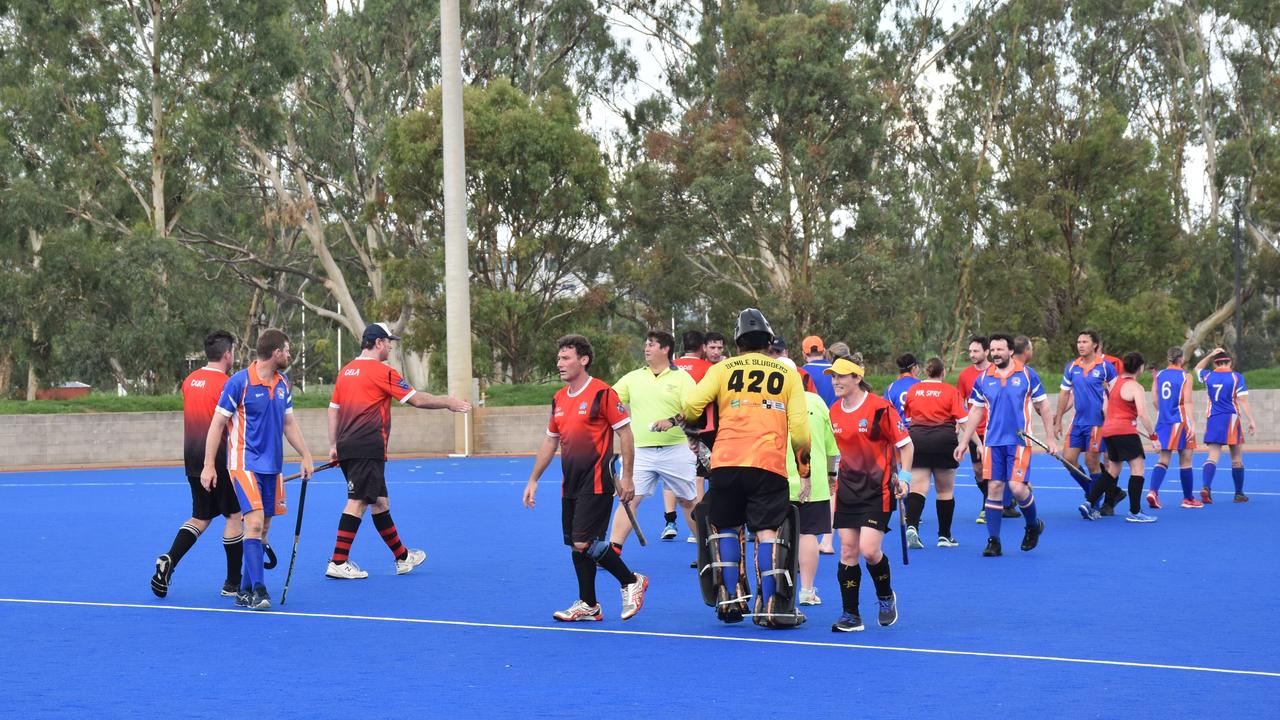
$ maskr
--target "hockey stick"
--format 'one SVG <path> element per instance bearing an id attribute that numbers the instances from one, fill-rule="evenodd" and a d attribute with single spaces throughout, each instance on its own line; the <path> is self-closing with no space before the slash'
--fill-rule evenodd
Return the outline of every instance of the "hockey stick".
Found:
<path id="1" fill-rule="evenodd" d="M 302 523 L 308 480 L 304 479 L 301 487 L 294 539 L 290 562 L 282 592 L 280 604 L 285 604 L 293 570 L 295 565 Z M 334 467 L 338 462 L 332 461 L 312 468 L 314 472 Z M 301 476 L 303 474 L 299 473 L 285 479 L 286 482 Z"/>
<path id="2" fill-rule="evenodd" d="M 906 536 L 906 519 L 904 501 L 900 494 L 897 498 L 898 510 L 900 515 L 899 530 L 902 558 L 903 566 L 909 565 L 909 559 L 908 544 Z"/>
<path id="3" fill-rule="evenodd" d="M 318 472 L 336 467 L 339 463 L 336 461 L 330 461 L 313 467 L 313 473 Z M 282 482 L 288 482 L 296 480 L 302 476 L 302 472 L 300 472 L 285 477 Z"/>
<path id="4" fill-rule="evenodd" d="M 1092 478 L 1076 465 L 1065 460 L 1060 453 L 1055 452 L 1051 452 L 1049 447 L 1043 442 L 1030 434 L 1023 431 L 1018 432 L 1019 437 L 1029 441 L 1042 449 L 1060 462 L 1074 478 L 1086 488 L 1092 483 Z"/>
<path id="5" fill-rule="evenodd" d="M 629 521 L 641 546 L 647 546 L 647 541 L 642 531 L 632 508 L 629 503 L 623 502 L 622 505 Z"/>

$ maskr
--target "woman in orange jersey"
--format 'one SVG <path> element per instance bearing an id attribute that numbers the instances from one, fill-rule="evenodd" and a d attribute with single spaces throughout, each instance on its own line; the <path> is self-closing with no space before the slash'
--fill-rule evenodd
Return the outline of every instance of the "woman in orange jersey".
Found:
<path id="1" fill-rule="evenodd" d="M 883 537 L 888 528 L 896 496 L 906 492 L 913 460 L 912 441 L 900 416 L 888 401 L 872 393 L 863 379 L 865 372 L 861 366 L 841 357 L 824 372 L 832 377 L 837 402 L 830 409 L 832 428 L 840 454 L 834 525 L 840 536 L 841 551 L 838 571 L 843 613 L 831 629 L 836 632 L 853 632 L 864 630 L 858 607 L 858 596 L 862 573 L 858 560 L 864 559 L 875 586 L 879 606 L 878 621 L 882 627 L 894 624 L 898 617 L 895 594 L 891 586 L 889 560 L 882 550 Z M 895 467 L 902 467 L 895 480 Z"/>
<path id="2" fill-rule="evenodd" d="M 911 489 L 906 499 L 906 533 L 909 546 L 918 549 L 924 548 L 918 530 L 932 474 L 936 492 L 935 504 L 938 521 L 938 547 L 958 547 L 951 531 L 955 508 L 954 490 L 957 462 L 954 452 L 958 442 L 957 426 L 967 420 L 967 414 L 958 389 L 943 381 L 945 369 L 941 359 L 935 357 L 928 360 L 925 368 L 927 378 L 911 387 L 905 396 L 903 405 L 914 449 L 912 468 Z"/>

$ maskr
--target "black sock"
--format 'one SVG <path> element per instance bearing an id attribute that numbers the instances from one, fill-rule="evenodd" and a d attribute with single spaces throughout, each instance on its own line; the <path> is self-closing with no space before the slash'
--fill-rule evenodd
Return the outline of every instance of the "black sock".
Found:
<path id="1" fill-rule="evenodd" d="M 677 517 L 677 513 L 673 511 L 671 512 L 664 512 L 664 521 L 667 523 L 674 523 Z"/>
<path id="2" fill-rule="evenodd" d="M 1103 469 L 1098 480 L 1092 484 L 1089 492 L 1087 493 L 1086 498 L 1090 504 L 1095 504 L 1099 499 L 1104 497 L 1111 487 L 1115 486 L 1116 478 L 1112 477 L 1105 469 Z"/>
<path id="3" fill-rule="evenodd" d="M 239 586 L 241 578 L 241 570 L 243 559 L 243 532 L 235 537 L 229 538 L 224 537 L 223 541 L 227 564 L 227 581 Z"/>
<path id="4" fill-rule="evenodd" d="M 875 585 L 877 597 L 883 599 L 891 597 L 893 592 L 891 587 L 890 568 L 887 554 L 882 554 L 882 559 L 874 565 L 868 563 L 867 569 Z"/>
<path id="5" fill-rule="evenodd" d="M 977 480 L 977 485 L 980 490 L 982 494 L 984 508 L 988 495 L 988 491 L 989 481 L 985 479 Z"/>
<path id="6" fill-rule="evenodd" d="M 906 520 L 909 527 L 918 527 L 926 500 L 925 495 L 913 492 L 909 492 L 906 499 Z"/>
<path id="7" fill-rule="evenodd" d="M 171 558 L 171 567 L 176 566 L 184 555 L 188 552 L 195 543 L 202 531 L 190 522 L 187 522 L 182 525 L 176 535 L 170 548 L 166 554 Z"/>
<path id="8" fill-rule="evenodd" d="M 334 551 L 330 560 L 337 566 L 347 562 L 351 548 L 362 520 L 360 516 L 348 514 L 344 512 L 340 516 Z"/>
<path id="9" fill-rule="evenodd" d="M 408 549 L 404 547 L 399 537 L 396 527 L 389 510 L 382 513 L 374 514 L 372 518 L 375 526 L 384 541 L 397 560 L 404 560 L 408 555 Z"/>
<path id="10" fill-rule="evenodd" d="M 611 546 L 596 563 L 616 578 L 623 587 L 637 581 L 636 577 L 621 558 L 619 546 Z"/>
<path id="11" fill-rule="evenodd" d="M 939 499 L 935 500 L 935 506 L 937 513 L 939 525 L 938 532 L 939 537 L 952 538 L 952 526 L 955 509 L 955 501 L 953 497 L 952 499 L 943 500 Z"/>
<path id="12" fill-rule="evenodd" d="M 859 615 L 858 598 L 862 574 L 860 565 L 851 566 L 839 563 L 837 576 L 840 586 L 843 612 Z"/>
<path id="13" fill-rule="evenodd" d="M 595 590 L 596 563 L 584 552 L 575 550 L 571 554 L 579 589 L 579 599 L 589 605 L 593 606 L 598 605 Z"/>
<path id="14" fill-rule="evenodd" d="M 1129 504 L 1130 514 L 1138 514 L 1141 510 L 1141 506 L 1140 502 L 1143 488 L 1145 484 L 1145 477 L 1140 475 L 1131 475 L 1129 479 L 1128 486 Z"/>

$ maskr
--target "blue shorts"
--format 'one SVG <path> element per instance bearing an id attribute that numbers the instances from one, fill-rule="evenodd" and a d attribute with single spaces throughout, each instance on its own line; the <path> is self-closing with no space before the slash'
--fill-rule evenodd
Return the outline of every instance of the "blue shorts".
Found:
<path id="1" fill-rule="evenodd" d="M 1210 415 L 1207 420 L 1204 436 L 1204 443 L 1209 444 L 1237 445 L 1245 442 L 1238 414 L 1225 415 Z"/>
<path id="2" fill-rule="evenodd" d="M 246 514 L 255 511 L 263 511 L 265 517 L 277 516 L 286 514 L 285 494 L 283 478 L 280 474 L 270 475 L 260 474 L 244 470 L 229 470 L 242 513 Z"/>
<path id="3" fill-rule="evenodd" d="M 1100 425 L 1077 425 L 1073 422 L 1068 432 L 1067 447 L 1081 450 L 1088 453 L 1105 453 L 1106 447 L 1104 439 L 1102 438 Z"/>
<path id="4" fill-rule="evenodd" d="M 1031 454 L 1029 446 L 985 446 L 983 453 L 983 477 L 988 480 L 1004 482 L 1010 481 L 1029 482 L 1029 465 Z"/>
<path id="5" fill-rule="evenodd" d="M 1156 424 L 1155 431 L 1157 436 L 1156 444 L 1160 451 L 1179 451 L 1196 448 L 1196 444 L 1193 430 L 1185 423 L 1172 423 L 1168 424 Z"/>

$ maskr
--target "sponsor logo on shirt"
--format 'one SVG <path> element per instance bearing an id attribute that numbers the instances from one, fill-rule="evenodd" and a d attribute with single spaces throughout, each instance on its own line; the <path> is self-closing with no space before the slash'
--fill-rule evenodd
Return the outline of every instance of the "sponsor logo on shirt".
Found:
<path id="1" fill-rule="evenodd" d="M 206 381 L 202 380 L 192 380 L 190 383 L 190 387 L 195 388 L 202 388 L 206 386 Z"/>
<path id="2" fill-rule="evenodd" d="M 578 413 L 580 415 L 585 415 L 587 412 L 587 401 L 582 401 L 579 406 Z"/>

